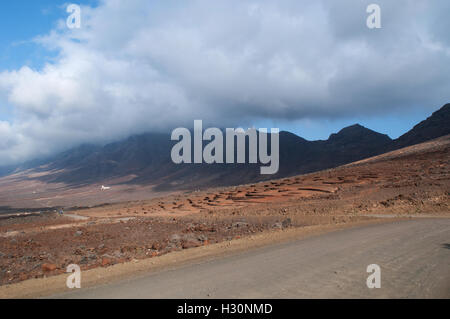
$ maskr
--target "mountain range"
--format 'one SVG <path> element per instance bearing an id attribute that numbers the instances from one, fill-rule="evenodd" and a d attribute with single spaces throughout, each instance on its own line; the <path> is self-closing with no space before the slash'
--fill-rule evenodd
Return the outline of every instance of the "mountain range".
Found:
<path id="1" fill-rule="evenodd" d="M 309 141 L 289 132 L 280 132 L 280 169 L 276 175 L 260 175 L 260 164 L 174 164 L 170 157 L 172 146 L 177 142 L 171 141 L 169 134 L 149 133 L 133 136 L 121 141 L 102 146 L 96 145 L 82 145 L 44 160 L 36 160 L 17 167 L 6 167 L 0 170 L 0 175 L 30 169 L 34 172 L 47 172 L 39 177 L 33 177 L 45 182 L 61 182 L 73 185 L 86 185 L 128 176 L 127 183 L 155 185 L 155 190 L 190 189 L 214 186 L 223 186 L 244 184 L 269 179 L 279 178 L 307 173 L 332 168 L 397 149 L 427 141 L 450 133 L 450 104 L 446 104 L 427 119 L 421 122 L 405 134 L 394 140 L 388 136 L 371 130 L 358 124 L 347 127 L 330 136 L 328 140 Z"/>

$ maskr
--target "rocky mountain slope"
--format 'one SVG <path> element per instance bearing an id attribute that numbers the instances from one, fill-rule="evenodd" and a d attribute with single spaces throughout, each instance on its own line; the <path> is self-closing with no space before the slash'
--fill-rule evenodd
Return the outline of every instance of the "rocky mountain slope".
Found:
<path id="1" fill-rule="evenodd" d="M 401 137 L 395 140 L 357 124 L 343 129 L 337 133 L 330 136 L 328 140 L 316 141 L 308 141 L 294 134 L 287 132 L 280 132 L 280 171 L 275 175 L 260 175 L 260 164 L 185 164 L 177 165 L 172 162 L 170 156 L 171 149 L 175 142 L 171 141 L 169 134 L 149 133 L 130 137 L 125 140 L 103 146 L 83 145 L 57 155 L 34 166 L 29 164 L 22 167 L 23 169 L 31 167 L 33 172 L 48 172 L 44 176 L 33 177 L 45 182 L 61 182 L 71 185 L 89 184 L 126 176 L 132 176 L 126 183 L 149 184 L 156 185 L 156 190 L 163 190 L 234 185 L 290 176 L 331 168 L 380 154 L 392 150 L 430 140 L 450 133 L 450 103 L 441 108 Z"/>

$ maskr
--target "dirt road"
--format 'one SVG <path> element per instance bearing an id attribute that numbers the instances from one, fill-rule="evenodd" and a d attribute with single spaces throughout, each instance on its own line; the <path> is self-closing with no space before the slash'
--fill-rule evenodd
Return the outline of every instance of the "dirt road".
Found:
<path id="1" fill-rule="evenodd" d="M 353 228 L 283 244 L 263 248 L 220 259 L 189 265 L 103 286 L 80 290 L 52 297 L 61 298 L 450 298 L 450 219 L 415 219 L 408 221 L 404 221 Z M 370 274 L 365 271 L 369 264 L 378 264 L 381 268 L 381 289 L 367 289 L 366 280 Z"/>

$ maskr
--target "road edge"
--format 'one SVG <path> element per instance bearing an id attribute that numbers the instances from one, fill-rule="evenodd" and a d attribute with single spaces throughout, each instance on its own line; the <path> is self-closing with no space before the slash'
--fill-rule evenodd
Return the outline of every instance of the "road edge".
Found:
<path id="1" fill-rule="evenodd" d="M 123 263 L 104 268 L 95 268 L 82 272 L 82 285 L 83 289 L 137 277 L 148 274 L 193 264 L 237 254 L 261 248 L 333 232 L 346 229 L 377 224 L 383 224 L 413 219 L 406 217 L 384 219 L 378 218 L 361 221 L 328 225 L 319 225 L 291 228 L 284 230 L 269 231 L 230 241 L 174 252 L 157 257 Z M 56 276 L 33 279 L 10 285 L 0 286 L 0 299 L 14 299 L 43 298 L 72 291 L 66 287 L 67 274 L 56 275 Z"/>

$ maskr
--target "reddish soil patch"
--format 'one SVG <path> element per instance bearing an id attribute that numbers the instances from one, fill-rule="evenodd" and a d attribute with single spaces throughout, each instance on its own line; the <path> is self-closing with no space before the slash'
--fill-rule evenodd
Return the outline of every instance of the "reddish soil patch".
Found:
<path id="1" fill-rule="evenodd" d="M 370 214 L 403 215 L 433 214 L 450 215 L 450 138 L 444 138 L 331 170 L 279 180 L 198 192 L 186 192 L 140 201 L 130 201 L 86 209 L 77 209 L 69 213 L 87 217 L 87 220 L 78 220 L 53 214 L 31 217 L 0 220 L 0 285 L 8 284 L 31 278 L 53 275 L 64 272 L 67 265 L 77 263 L 84 269 L 103 267 L 135 259 L 152 258 L 177 250 L 216 243 L 272 229 L 346 223 L 368 219 Z"/>

